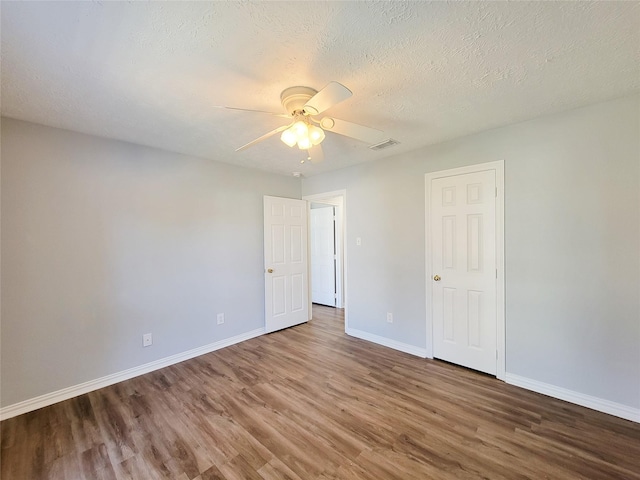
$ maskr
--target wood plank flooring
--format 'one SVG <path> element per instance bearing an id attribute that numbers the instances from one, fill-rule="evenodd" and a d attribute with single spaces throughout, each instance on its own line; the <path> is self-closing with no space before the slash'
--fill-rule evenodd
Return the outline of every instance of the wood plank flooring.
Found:
<path id="1" fill-rule="evenodd" d="M 154 479 L 158 478 L 210 480 L 285 479 L 293 480 L 368 479 L 640 479 L 640 425 L 510 386 L 490 377 L 438 361 L 425 360 L 346 336 L 341 311 L 314 305 L 312 322 L 251 340 L 5 421 L 1 425 L 1 479 Z"/>

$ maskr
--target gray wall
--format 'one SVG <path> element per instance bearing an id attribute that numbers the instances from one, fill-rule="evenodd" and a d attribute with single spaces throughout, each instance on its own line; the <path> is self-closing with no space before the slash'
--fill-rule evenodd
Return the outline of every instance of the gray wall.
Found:
<path id="1" fill-rule="evenodd" d="M 506 372 L 636 408 L 640 408 L 640 127 L 639 123 L 640 97 L 633 96 L 498 129 L 370 163 L 302 180 L 303 196 L 346 188 L 347 192 L 349 327 L 418 347 L 426 347 L 425 306 L 425 276 L 424 173 L 501 159 L 505 160 L 506 324 Z M 394 311 L 394 324 L 386 323 L 387 311 Z M 355 237 L 362 237 L 362 247 L 356 247 Z"/>
<path id="2" fill-rule="evenodd" d="M 262 195 L 300 197 L 300 180 L 3 118 L 2 127 L 1 233 L 2 237 L 2 377 L 0 405 L 5 406 L 263 327 Z M 504 158 L 505 164 L 507 315 L 507 372 L 637 408 L 640 403 L 640 97 L 633 96 L 491 131 L 375 162 L 303 180 L 304 195 L 347 189 L 349 326 L 417 347 L 425 347 L 424 173 Z M 153 331 L 154 346 L 142 349 L 140 335 Z M 216 312 L 226 312 L 226 324 L 215 326 Z M 394 324 L 386 323 L 386 311 L 394 311 Z M 362 247 L 355 247 L 355 237 L 362 237 Z"/>
<path id="3" fill-rule="evenodd" d="M 2 285 L 1 406 L 5 406 L 257 329 L 264 326 L 263 243 L 263 194 L 300 198 L 300 180 L 8 119 L 2 119 L 2 199 Z M 153 332 L 154 346 L 142 349 L 142 333 Z M 217 312 L 225 312 L 225 324 L 216 326 Z"/>

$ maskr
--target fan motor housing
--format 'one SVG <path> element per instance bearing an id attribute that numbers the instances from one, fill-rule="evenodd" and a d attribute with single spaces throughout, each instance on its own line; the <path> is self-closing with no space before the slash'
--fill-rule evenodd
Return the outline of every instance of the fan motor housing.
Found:
<path id="1" fill-rule="evenodd" d="M 294 86 L 283 90 L 280 96 L 281 98 L 281 102 L 284 108 L 292 117 L 296 111 L 301 111 L 310 98 L 312 98 L 318 91 L 310 87 L 300 86 Z"/>

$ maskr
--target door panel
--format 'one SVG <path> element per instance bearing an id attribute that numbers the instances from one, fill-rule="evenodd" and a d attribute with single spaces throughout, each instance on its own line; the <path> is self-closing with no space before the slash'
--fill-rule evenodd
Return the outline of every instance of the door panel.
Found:
<path id="1" fill-rule="evenodd" d="M 312 302 L 335 307 L 336 287 L 335 250 L 334 207 L 327 207 L 325 208 L 315 208 L 310 211 L 311 219 L 311 267 L 312 277 L 311 281 L 312 291 Z"/>
<path id="2" fill-rule="evenodd" d="M 306 201 L 300 200 L 265 196 L 264 200 L 265 304 L 265 331 L 270 332 L 308 321 L 308 293 L 307 230 Z"/>
<path id="3" fill-rule="evenodd" d="M 433 179 L 431 183 L 430 218 L 433 275 L 432 284 L 433 297 L 432 311 L 433 315 L 434 357 L 492 374 L 496 374 L 497 321 L 496 245 L 495 170 L 478 172 Z"/>
<path id="4" fill-rule="evenodd" d="M 271 263 L 275 265 L 281 265 L 285 263 L 284 243 L 285 233 L 285 228 L 284 223 L 278 223 L 280 224 L 271 225 L 271 246 L 272 244 L 271 253 Z M 284 222 L 283 217 L 284 216 L 274 217 L 279 219 L 277 220 Z"/>
<path id="5" fill-rule="evenodd" d="M 291 286 L 292 284 L 291 293 L 291 312 L 298 312 L 304 309 L 305 303 L 306 301 L 304 275 L 300 274 L 293 274 L 291 277 Z"/>
<path id="6" fill-rule="evenodd" d="M 286 278 L 283 276 L 273 275 L 271 281 L 272 289 L 272 293 L 271 297 L 272 301 L 272 307 L 271 312 L 273 316 L 280 316 L 286 314 Z"/>

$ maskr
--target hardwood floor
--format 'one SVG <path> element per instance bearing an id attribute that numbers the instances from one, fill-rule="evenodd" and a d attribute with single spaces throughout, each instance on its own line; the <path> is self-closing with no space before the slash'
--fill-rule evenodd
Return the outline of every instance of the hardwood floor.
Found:
<path id="1" fill-rule="evenodd" d="M 442 362 L 424 360 L 344 335 L 342 311 L 314 305 L 313 322 L 267 335 L 2 422 L 1 479 L 151 479 L 158 478 L 210 480 L 217 479 L 378 479 L 640 479 L 640 425 L 507 385 L 496 379 Z"/>

